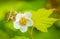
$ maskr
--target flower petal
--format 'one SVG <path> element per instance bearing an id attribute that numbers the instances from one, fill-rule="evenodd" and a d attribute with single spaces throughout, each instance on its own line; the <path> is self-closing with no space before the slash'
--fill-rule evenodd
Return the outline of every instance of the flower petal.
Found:
<path id="1" fill-rule="evenodd" d="M 25 12 L 24 14 L 27 18 L 31 18 L 32 16 L 33 15 L 29 12 Z"/>
<path id="2" fill-rule="evenodd" d="M 14 28 L 19 29 L 20 29 L 20 27 L 19 23 L 15 21 L 14 24 Z"/>
<path id="3" fill-rule="evenodd" d="M 27 23 L 27 26 L 32 26 L 33 24 L 33 22 L 30 18 Z"/>
<path id="4" fill-rule="evenodd" d="M 19 21 L 20 19 L 23 15 L 24 14 L 18 13 L 16 16 L 16 21 Z"/>
<path id="5" fill-rule="evenodd" d="M 28 28 L 27 26 L 21 26 L 20 29 L 21 32 L 26 32 Z"/>

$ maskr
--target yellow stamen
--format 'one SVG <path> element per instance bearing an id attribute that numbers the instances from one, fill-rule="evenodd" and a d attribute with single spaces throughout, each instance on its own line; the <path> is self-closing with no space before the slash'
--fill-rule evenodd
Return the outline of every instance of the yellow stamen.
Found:
<path id="1" fill-rule="evenodd" d="M 20 24 L 22 25 L 26 25 L 27 21 L 28 20 L 24 17 L 22 17 L 19 21 Z"/>

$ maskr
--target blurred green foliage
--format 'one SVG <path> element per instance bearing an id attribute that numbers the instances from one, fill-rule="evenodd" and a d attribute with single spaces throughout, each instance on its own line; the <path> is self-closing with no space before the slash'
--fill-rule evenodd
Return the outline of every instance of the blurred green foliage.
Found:
<path id="1" fill-rule="evenodd" d="M 25 0 L 21 1 L 23 0 L 19 1 L 13 1 L 15 0 L 11 1 L 13 0 L 9 1 L 5 0 L 4 1 L 0 0 L 0 39 L 29 39 L 29 38 L 31 39 L 31 37 L 29 37 L 29 36 L 28 32 L 24 33 L 20 32 L 20 30 L 17 30 L 13 28 L 13 21 L 10 20 L 9 22 L 5 22 L 7 12 L 8 13 L 12 8 L 12 11 L 16 11 L 14 10 L 19 11 L 23 12 L 25 10 L 37 10 L 41 8 L 46 8 L 47 2 L 46 0 L 29 0 L 31 1 L 27 0 Z M 60 26 L 60 20 L 56 22 L 53 26 L 48 29 L 49 31 L 47 33 L 41 32 L 37 30 L 34 28 L 33 34 L 33 38 L 36 39 L 60 39 L 60 28 L 57 26 Z M 58 18 L 60 16 L 58 14 L 55 14 L 51 16 L 54 17 L 54 16 Z"/>

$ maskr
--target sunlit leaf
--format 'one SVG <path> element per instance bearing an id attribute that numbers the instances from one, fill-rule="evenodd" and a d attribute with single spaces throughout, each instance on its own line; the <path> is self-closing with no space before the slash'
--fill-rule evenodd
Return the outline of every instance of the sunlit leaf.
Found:
<path id="1" fill-rule="evenodd" d="M 52 24 L 58 19 L 50 18 L 49 17 L 53 12 L 55 9 L 48 9 L 50 10 L 43 8 L 41 9 L 40 9 L 37 11 L 31 11 L 32 13 L 32 18 L 34 22 L 34 27 L 43 32 L 48 32 L 47 28 L 51 26 L 52 26 Z"/>
<path id="2" fill-rule="evenodd" d="M 48 18 L 41 18 L 41 19 L 35 22 L 35 24 L 34 24 L 37 29 L 43 32 L 48 32 L 47 28 L 52 26 L 52 24 L 58 19 Z M 37 22 L 38 22 L 38 23 L 37 24 Z"/>
<path id="3" fill-rule="evenodd" d="M 36 13 L 41 16 L 38 17 L 43 18 L 41 17 L 45 18 L 43 17 L 48 17 L 52 14 L 55 9 L 50 9 L 48 10 L 44 8 L 40 9 L 37 11 L 38 12 Z"/>

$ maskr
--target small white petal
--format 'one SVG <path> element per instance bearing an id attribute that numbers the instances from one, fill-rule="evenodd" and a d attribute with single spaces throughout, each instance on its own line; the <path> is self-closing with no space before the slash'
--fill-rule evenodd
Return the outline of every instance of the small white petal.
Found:
<path id="1" fill-rule="evenodd" d="M 14 24 L 14 28 L 19 29 L 20 29 L 20 27 L 19 23 L 15 21 Z"/>
<path id="2" fill-rule="evenodd" d="M 27 18 L 31 18 L 32 16 L 33 15 L 29 12 L 25 12 L 24 14 Z"/>
<path id="3" fill-rule="evenodd" d="M 27 26 L 21 26 L 20 29 L 21 32 L 26 32 L 28 28 Z"/>
<path id="4" fill-rule="evenodd" d="M 30 19 L 29 21 L 28 19 L 27 26 L 32 26 L 33 25 L 33 21 Z"/>
<path id="5" fill-rule="evenodd" d="M 23 15 L 24 14 L 18 13 L 16 16 L 16 21 L 19 21 L 20 19 Z"/>

